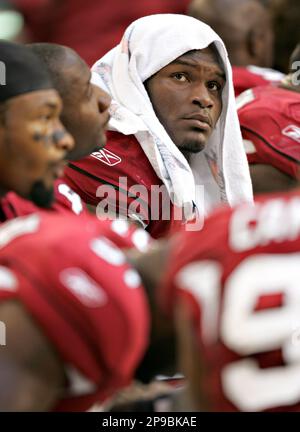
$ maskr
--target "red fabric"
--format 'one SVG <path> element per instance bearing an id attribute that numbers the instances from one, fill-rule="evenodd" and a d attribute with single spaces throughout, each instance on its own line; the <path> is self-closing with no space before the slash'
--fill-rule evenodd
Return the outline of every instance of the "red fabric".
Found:
<path id="1" fill-rule="evenodd" d="M 0 265 L 10 269 L 18 279 L 17 291 L 6 290 L 5 280 L 1 279 L 0 294 L 0 302 L 10 298 L 17 298 L 24 305 L 53 344 L 63 360 L 67 371 L 70 366 L 93 384 L 94 388 L 85 394 L 77 395 L 67 395 L 59 401 L 56 410 L 63 411 L 82 411 L 88 409 L 93 403 L 101 401 L 112 394 L 115 390 L 129 383 L 137 365 L 143 356 L 148 341 L 149 319 L 147 303 L 142 286 L 136 273 L 132 275 L 133 270 L 127 263 L 119 248 L 132 246 L 131 235 L 136 229 L 129 227 L 128 232 L 121 236 L 114 228 L 114 223 L 97 221 L 93 216 L 85 215 L 79 218 L 73 215 L 31 215 L 2 225 L 0 229 L 0 239 L 11 238 L 7 245 L 2 247 L 0 254 Z M 101 252 L 95 253 L 95 243 L 97 248 Z"/>
<path id="2" fill-rule="evenodd" d="M 235 209 L 221 208 L 208 218 L 201 233 L 183 231 L 177 239 L 172 251 L 164 282 L 159 291 L 159 300 L 165 312 L 170 315 L 176 301 L 184 301 L 189 308 L 191 320 L 196 330 L 200 355 L 203 360 L 202 369 L 207 372 L 201 386 L 204 392 L 203 398 L 207 400 L 212 411 L 239 411 L 238 407 L 230 401 L 222 383 L 222 378 L 225 368 L 246 359 L 256 361 L 259 372 L 253 375 L 253 379 L 248 386 L 244 385 L 245 374 L 241 373 L 235 385 L 247 396 L 250 392 L 255 398 L 260 396 L 252 391 L 252 383 L 265 377 L 263 368 L 267 368 L 266 373 L 275 374 L 272 384 L 279 394 L 288 394 L 281 375 L 278 385 L 277 372 L 270 371 L 272 367 L 281 367 L 279 371 L 292 369 L 297 363 L 284 363 L 282 352 L 285 347 L 292 349 L 290 341 L 294 330 L 291 317 L 291 331 L 282 340 L 282 345 L 271 351 L 266 347 L 246 355 L 229 348 L 224 341 L 221 324 L 221 320 L 225 312 L 232 317 L 241 306 L 240 299 L 247 296 L 246 289 L 258 290 L 259 294 L 247 311 L 246 320 L 261 319 L 261 314 L 265 313 L 265 321 L 269 319 L 268 313 L 273 313 L 274 333 L 282 331 L 282 310 L 286 313 L 295 306 L 294 301 L 285 298 L 290 280 L 267 293 L 262 288 L 269 289 L 265 282 L 266 276 L 274 274 L 276 264 L 263 270 L 269 274 L 261 274 L 261 281 L 258 277 L 258 271 L 248 270 L 248 280 L 252 282 L 247 287 L 237 281 L 233 291 L 233 280 L 241 270 L 247 259 L 257 257 L 263 261 L 265 253 L 273 255 L 300 253 L 300 241 L 299 230 L 293 235 L 280 236 L 270 228 L 274 222 L 286 228 L 297 217 L 295 202 L 300 207 L 300 190 L 285 194 L 276 194 L 259 198 L 254 208 L 250 203 Z M 188 271 L 187 266 L 195 264 L 206 266 L 213 262 L 220 272 L 217 282 L 219 289 L 216 299 L 213 297 L 213 306 L 212 310 L 216 310 L 216 321 L 213 320 L 213 314 L 209 308 L 212 303 L 202 301 L 204 291 L 208 292 L 211 287 L 208 281 L 211 277 L 201 274 L 197 277 L 195 265 L 189 272 L 189 277 L 184 280 L 182 276 L 182 270 Z M 284 406 L 272 405 L 268 410 L 300 411 L 300 395 L 292 392 L 292 403 Z M 244 239 L 245 228 L 253 232 L 249 236 L 250 240 L 256 239 L 252 246 L 241 248 L 241 243 L 233 243 L 232 238 Z M 204 337 L 207 324 L 216 325 L 216 334 L 214 339 L 209 340 Z M 246 227 L 242 224 L 243 216 L 239 213 L 239 225 L 233 224 L 234 216 L 243 209 L 243 215 L 250 214 L 245 220 Z M 265 332 L 265 339 L 269 339 L 271 331 L 267 332 L 265 323 L 260 321 L 260 332 Z M 272 211 L 277 205 L 282 206 L 281 219 Z M 242 339 L 243 334 L 238 321 L 237 325 Z M 194 284 L 192 289 L 187 289 L 188 284 Z M 298 289 L 297 285 L 288 288 Z M 231 297 L 227 298 L 229 289 Z M 233 310 L 233 300 L 236 305 Z M 286 379 L 291 383 L 291 377 Z M 262 381 L 259 389 L 263 388 Z M 204 315 L 208 321 L 204 322 Z"/>
<path id="3" fill-rule="evenodd" d="M 266 78 L 249 70 L 247 67 L 242 67 L 234 66 L 232 67 L 233 75 L 233 80 L 235 92 L 236 97 L 245 91 L 254 87 L 266 85 L 270 84 L 270 81 Z"/>
<path id="4" fill-rule="evenodd" d="M 77 0 L 66 0 L 62 1 L 54 0 L 13 0 L 13 2 L 24 14 L 34 41 L 39 41 L 63 44 L 73 48 L 91 65 L 113 47 L 119 43 L 126 28 L 131 22 L 143 16 L 160 13 L 185 13 L 190 0 L 141 0 L 137 1 L 131 0 L 125 2 L 121 0 Z"/>
<path id="5" fill-rule="evenodd" d="M 103 195 L 97 197 L 97 191 L 98 187 L 106 184 L 114 186 L 109 189 L 109 204 L 117 203 L 112 206 L 113 211 L 122 215 L 137 214 L 147 226 L 147 230 L 155 239 L 167 235 L 181 226 L 181 221 L 173 219 L 174 209 L 169 199 L 151 204 L 151 186 L 162 186 L 162 182 L 157 176 L 138 142 L 133 135 L 126 136 L 116 132 L 107 132 L 108 140 L 104 150 L 94 156 L 90 156 L 79 161 L 73 162 L 65 170 L 64 180 L 86 203 L 97 206 L 102 198 L 107 198 Z M 163 220 L 163 209 L 170 209 L 170 217 Z M 138 194 L 131 188 L 140 185 L 144 187 Z M 157 209 L 157 220 L 152 216 Z M 119 179 L 125 178 L 126 182 Z M 103 151 L 106 156 L 103 158 Z"/>
<path id="6" fill-rule="evenodd" d="M 55 195 L 54 202 L 50 209 L 43 209 L 38 207 L 32 202 L 22 198 L 13 192 L 10 192 L 3 197 L 0 201 L 1 208 L 4 221 L 16 218 L 16 217 L 23 216 L 38 212 L 45 213 L 54 213 L 68 214 L 71 212 L 75 214 L 83 214 L 88 212 L 85 205 L 77 194 L 70 189 L 65 183 L 58 179 L 55 183 Z"/>
<path id="7" fill-rule="evenodd" d="M 269 164 L 295 178 L 299 178 L 300 146 L 300 94 L 294 92 L 271 86 L 263 86 L 251 90 L 250 102 L 241 107 L 238 112 L 243 138 L 252 142 L 255 146 L 256 152 L 247 154 L 249 163 L 256 163 Z M 250 95 L 250 91 L 244 96 Z"/>

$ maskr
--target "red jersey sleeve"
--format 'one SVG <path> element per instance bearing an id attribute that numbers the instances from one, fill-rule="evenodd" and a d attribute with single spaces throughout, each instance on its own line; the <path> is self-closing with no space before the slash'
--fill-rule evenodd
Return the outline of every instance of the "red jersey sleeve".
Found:
<path id="1" fill-rule="evenodd" d="M 238 112 L 241 129 L 245 144 L 246 151 L 249 163 L 256 163 L 269 164 L 295 178 L 299 177 L 300 150 L 300 130 L 299 126 L 300 116 L 300 97 L 297 93 L 270 86 L 256 88 L 244 93 L 238 100 L 239 109 Z"/>
<path id="2" fill-rule="evenodd" d="M 68 382 L 65 391 L 55 410 L 62 411 L 84 411 L 96 402 L 101 402 L 120 388 L 129 384 L 137 365 L 143 356 L 148 341 L 149 319 L 147 302 L 139 276 L 127 262 L 125 256 L 115 242 L 118 241 L 123 245 L 131 244 L 123 229 L 122 234 L 111 225 L 101 222 L 90 216 L 77 217 L 73 215 L 41 215 L 35 214 L 8 222 L 0 227 L 0 236 L 2 240 L 0 255 L 0 273 L 6 271 L 6 277 L 0 278 L 0 302 L 12 297 L 21 302 L 44 332 L 62 358 Z"/>

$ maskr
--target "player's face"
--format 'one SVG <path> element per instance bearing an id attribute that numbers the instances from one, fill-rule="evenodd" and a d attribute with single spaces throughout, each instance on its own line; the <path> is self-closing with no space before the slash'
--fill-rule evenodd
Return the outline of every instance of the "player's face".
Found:
<path id="1" fill-rule="evenodd" d="M 73 148 L 74 142 L 72 137 L 66 132 L 59 119 L 62 104 L 59 96 L 54 89 L 36 91 L 15 97 L 5 103 L 1 114 L 0 133 L 0 145 L 1 149 L 0 166 L 0 181 L 2 193 L 12 190 L 16 192 L 21 196 L 32 200 L 38 205 L 45 207 L 50 206 L 52 199 L 54 181 L 63 174 L 63 169 L 67 152 Z"/>
<path id="2" fill-rule="evenodd" d="M 222 93 L 225 82 L 225 75 L 218 61 L 217 56 L 211 47 L 203 50 L 191 51 L 176 59 L 145 82 L 145 86 L 147 90 L 155 112 L 158 118 L 177 147 L 184 153 L 197 153 L 203 150 L 216 125 L 222 111 Z"/>
<path id="3" fill-rule="evenodd" d="M 61 118 L 63 123 L 67 129 L 75 139 L 75 146 L 68 156 L 68 160 L 78 160 L 103 147 L 106 142 L 105 130 L 110 117 L 108 111 L 111 99 L 108 94 L 98 87 L 90 83 L 91 73 L 87 65 L 83 62 L 78 61 L 72 66 L 66 69 L 65 73 L 66 81 L 69 86 L 65 91 L 65 95 L 62 95 L 64 105 Z"/>

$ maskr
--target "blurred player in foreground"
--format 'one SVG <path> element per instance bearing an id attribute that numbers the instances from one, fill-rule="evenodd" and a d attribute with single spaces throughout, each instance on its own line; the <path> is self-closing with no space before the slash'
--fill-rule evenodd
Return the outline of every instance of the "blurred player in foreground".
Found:
<path id="1" fill-rule="evenodd" d="M 144 231 L 138 230 L 121 221 L 107 222 L 99 221 L 87 214 L 79 218 L 74 215 L 47 215 L 35 214 L 11 220 L 0 227 L 1 248 L 0 253 L 0 321 L 1 327 L 0 366 L 0 411 L 46 411 L 50 410 L 69 411 L 83 411 L 111 396 L 116 390 L 129 384 L 148 344 L 149 330 L 149 315 L 147 299 L 138 274 L 127 262 L 121 249 L 138 245 L 141 249 L 147 247 L 148 236 Z"/>
<path id="2" fill-rule="evenodd" d="M 177 331 L 180 366 L 189 383 L 189 393 L 192 401 L 187 408 L 216 411 L 299 411 L 300 403 L 299 385 L 300 373 L 300 347 L 299 343 L 300 321 L 300 292 L 299 288 L 300 250 L 300 193 L 297 191 L 258 200 L 255 205 L 243 205 L 232 210 L 226 209 L 220 210 L 208 219 L 202 233 L 184 233 L 178 240 L 171 254 L 166 278 L 162 287 L 163 303 L 166 311 L 173 312 Z"/>

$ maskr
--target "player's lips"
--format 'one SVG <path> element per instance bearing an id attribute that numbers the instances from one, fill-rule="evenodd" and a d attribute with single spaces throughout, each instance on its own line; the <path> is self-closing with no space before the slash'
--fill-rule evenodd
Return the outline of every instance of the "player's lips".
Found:
<path id="1" fill-rule="evenodd" d="M 199 113 L 195 113 L 185 116 L 183 119 L 190 122 L 191 125 L 202 130 L 209 131 L 212 127 L 212 122 L 210 118 L 210 117 L 203 115 Z"/>

